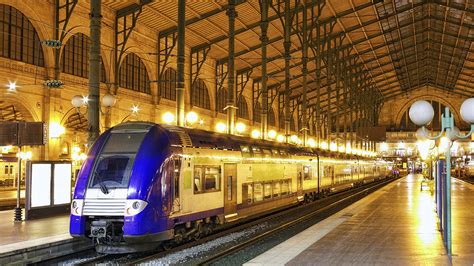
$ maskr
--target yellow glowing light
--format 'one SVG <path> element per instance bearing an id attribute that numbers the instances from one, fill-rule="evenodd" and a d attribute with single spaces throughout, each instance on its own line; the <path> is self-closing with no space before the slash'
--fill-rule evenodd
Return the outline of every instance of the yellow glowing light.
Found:
<path id="1" fill-rule="evenodd" d="M 431 140 L 425 140 L 421 141 L 417 141 L 416 145 L 419 153 L 422 160 L 426 160 L 428 157 L 430 151 L 430 147 L 432 146 L 433 141 Z"/>
<path id="2" fill-rule="evenodd" d="M 13 148 L 10 144 L 9 146 L 5 146 L 1 147 L 1 153 L 9 153 Z"/>
<path id="3" fill-rule="evenodd" d="M 259 130 L 255 129 L 251 132 L 251 137 L 254 138 L 260 138 L 261 135 Z"/>
<path id="4" fill-rule="evenodd" d="M 384 142 L 380 144 L 380 151 L 383 152 L 387 152 L 388 150 L 388 144 Z"/>
<path id="5" fill-rule="evenodd" d="M 224 123 L 220 122 L 218 123 L 217 123 L 216 127 L 216 131 L 222 133 L 226 131 L 227 127 Z"/>
<path id="6" fill-rule="evenodd" d="M 77 146 L 73 146 L 72 148 L 72 152 L 74 153 L 78 153 L 82 150 Z"/>
<path id="7" fill-rule="evenodd" d="M 307 142 L 308 142 L 308 146 L 312 147 L 312 148 L 316 147 L 316 143 L 314 139 L 310 138 L 309 138 Z"/>
<path id="8" fill-rule="evenodd" d="M 450 142 L 449 138 L 448 138 L 444 136 L 440 139 L 439 148 L 438 146 L 438 151 L 439 153 L 443 153 L 447 151 L 448 151 L 449 145 L 450 147 Z"/>
<path id="9" fill-rule="evenodd" d="M 9 82 L 8 89 L 9 90 L 11 91 L 15 91 L 17 87 L 16 84 L 16 82 Z"/>
<path id="10" fill-rule="evenodd" d="M 278 135 L 277 137 L 277 141 L 280 142 L 284 142 L 285 138 L 283 135 Z"/>
<path id="11" fill-rule="evenodd" d="M 329 149 L 327 148 L 329 147 L 327 142 L 325 141 L 324 141 L 320 144 L 320 148 L 325 150 Z"/>
<path id="12" fill-rule="evenodd" d="M 164 123 L 169 124 L 174 122 L 175 118 L 174 114 L 171 113 L 171 112 L 167 112 L 163 114 L 162 119 Z"/>
<path id="13" fill-rule="evenodd" d="M 132 113 L 136 114 L 137 113 L 140 111 L 139 107 L 137 105 L 133 105 L 131 111 L 132 109 Z"/>
<path id="14" fill-rule="evenodd" d="M 268 133 L 268 137 L 271 139 L 275 139 L 277 136 L 277 132 L 274 130 L 270 130 Z"/>
<path id="15" fill-rule="evenodd" d="M 89 100 L 88 96 L 83 96 L 82 100 L 84 105 L 87 105 L 89 101 Z"/>
<path id="16" fill-rule="evenodd" d="M 65 133 L 65 129 L 64 126 L 63 126 L 57 122 L 51 122 L 49 128 L 49 137 L 52 138 L 58 138 Z"/>
<path id="17" fill-rule="evenodd" d="M 32 152 L 30 151 L 26 151 L 28 152 L 23 152 L 17 153 L 17 157 L 18 157 L 22 160 L 30 160 L 32 157 Z"/>
<path id="18" fill-rule="evenodd" d="M 84 161 L 86 158 L 87 160 L 87 155 L 84 153 L 82 153 L 79 155 L 81 160 Z"/>
<path id="19" fill-rule="evenodd" d="M 405 149 L 405 143 L 401 141 L 399 142 L 397 147 L 399 148 L 397 149 Z"/>
<path id="20" fill-rule="evenodd" d="M 236 125 L 236 131 L 239 133 L 243 133 L 246 129 L 246 125 L 244 123 L 240 122 L 239 121 Z"/>
<path id="21" fill-rule="evenodd" d="M 290 138 L 290 139 L 293 143 L 297 143 L 298 141 L 298 136 L 294 135 L 293 134 Z"/>
<path id="22" fill-rule="evenodd" d="M 190 124 L 193 124 L 197 122 L 198 120 L 198 116 L 195 112 L 191 111 L 192 112 L 187 113 L 186 118 L 186 122 Z"/>
<path id="23" fill-rule="evenodd" d="M 344 145 L 340 145 L 338 148 L 338 150 L 340 153 L 344 153 L 345 151 L 345 146 Z"/>
<path id="24" fill-rule="evenodd" d="M 331 151 L 337 151 L 337 144 L 335 142 L 331 142 L 330 145 L 330 147 L 329 147 Z"/>

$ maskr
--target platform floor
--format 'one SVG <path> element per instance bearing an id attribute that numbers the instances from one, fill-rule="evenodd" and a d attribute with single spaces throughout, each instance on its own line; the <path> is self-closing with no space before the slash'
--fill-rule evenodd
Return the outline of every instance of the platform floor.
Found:
<path id="1" fill-rule="evenodd" d="M 474 205 L 474 186 L 465 182 L 453 179 L 452 213 L 453 217 L 453 255 L 452 260 L 447 256 L 437 224 L 437 219 L 432 194 L 428 191 L 420 191 L 421 175 L 410 175 L 392 183 L 306 230 L 246 263 L 245 265 L 363 265 L 369 264 L 404 265 L 422 264 L 427 265 L 474 265 Z"/>
<path id="2" fill-rule="evenodd" d="M 32 247 L 58 241 L 65 240 L 71 238 L 69 234 L 69 215 L 66 215 L 49 218 L 28 221 L 18 222 L 13 221 L 14 214 L 12 210 L 7 211 L 0 211 L 0 254 L 10 252 L 16 250 Z"/>

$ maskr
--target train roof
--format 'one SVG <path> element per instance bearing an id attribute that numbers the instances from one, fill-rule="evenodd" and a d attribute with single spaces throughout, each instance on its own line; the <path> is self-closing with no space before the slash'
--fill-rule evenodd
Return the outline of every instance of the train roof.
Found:
<path id="1" fill-rule="evenodd" d="M 115 126 L 111 129 L 112 133 L 129 132 L 148 132 L 152 126 L 157 126 L 163 129 L 167 134 L 169 138 L 171 146 L 180 147 L 217 149 L 241 151 L 242 146 L 248 146 L 272 149 L 286 150 L 287 154 L 309 156 L 318 156 L 335 157 L 347 159 L 366 159 L 355 155 L 350 155 L 332 152 L 316 148 L 301 147 L 295 145 L 265 140 L 249 138 L 247 137 L 213 132 L 199 129 L 162 124 L 158 124 L 147 122 L 127 122 Z"/>

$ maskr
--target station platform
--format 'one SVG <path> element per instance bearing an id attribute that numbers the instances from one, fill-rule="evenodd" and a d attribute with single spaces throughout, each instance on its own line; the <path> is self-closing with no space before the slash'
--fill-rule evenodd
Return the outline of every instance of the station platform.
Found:
<path id="1" fill-rule="evenodd" d="M 474 185 L 453 178 L 452 185 L 452 203 L 453 257 L 449 257 L 444 247 L 441 234 L 438 230 L 438 220 L 435 211 L 435 204 L 430 191 L 420 191 L 421 175 L 409 175 L 390 184 L 293 237 L 246 263 L 245 265 L 350 265 L 382 264 L 387 265 L 411 265 L 415 264 L 432 265 L 474 265 L 474 228 L 471 224 L 474 220 L 474 213 L 468 210 L 474 200 Z"/>
<path id="2" fill-rule="evenodd" d="M 0 189 L 0 211 L 5 210 L 12 209 L 13 206 L 16 206 L 17 198 L 17 191 L 14 189 L 2 189 L 4 188 Z M 20 193 L 21 198 L 20 200 L 21 206 L 24 206 L 25 200 L 25 191 L 23 188 Z"/>
<path id="3" fill-rule="evenodd" d="M 0 211 L 0 237 L 0 257 L 4 254 L 18 251 L 66 240 L 72 239 L 69 233 L 69 215 L 65 215 L 49 218 L 28 221 L 16 222 L 13 221 L 14 215 L 13 210 L 7 211 Z"/>

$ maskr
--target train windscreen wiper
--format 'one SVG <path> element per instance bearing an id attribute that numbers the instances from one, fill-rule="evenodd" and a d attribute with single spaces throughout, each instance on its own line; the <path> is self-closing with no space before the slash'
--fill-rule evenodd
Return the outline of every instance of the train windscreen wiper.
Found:
<path id="1" fill-rule="evenodd" d="M 108 194 L 109 192 L 109 191 L 106 185 L 105 184 L 103 179 L 101 175 L 96 171 L 95 172 L 95 177 L 98 177 L 99 179 L 99 183 L 98 183 L 103 194 Z"/>

